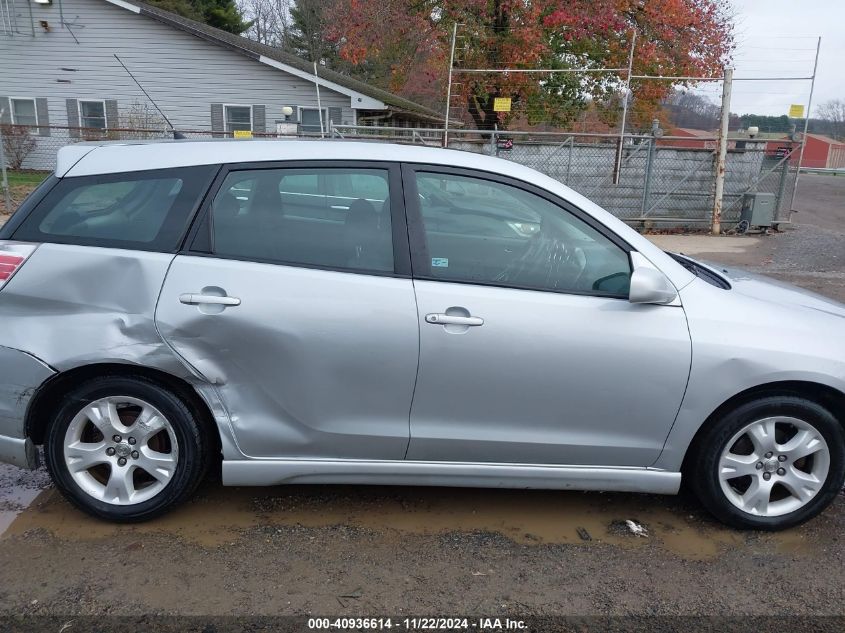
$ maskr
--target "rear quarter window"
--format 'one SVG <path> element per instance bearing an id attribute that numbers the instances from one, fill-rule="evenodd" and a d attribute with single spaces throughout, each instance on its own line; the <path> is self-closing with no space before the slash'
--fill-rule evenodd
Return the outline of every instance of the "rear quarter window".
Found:
<path id="1" fill-rule="evenodd" d="M 51 191 L 23 221 L 14 234 L 14 239 L 26 241 L 49 242 L 170 252 L 177 249 L 194 212 L 211 182 L 216 166 L 190 167 L 61 179 Z"/>

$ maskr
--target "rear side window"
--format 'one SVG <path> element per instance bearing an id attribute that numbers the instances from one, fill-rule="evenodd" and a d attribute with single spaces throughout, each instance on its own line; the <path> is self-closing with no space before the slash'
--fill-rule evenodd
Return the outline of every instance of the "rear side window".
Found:
<path id="1" fill-rule="evenodd" d="M 230 172 L 212 204 L 213 252 L 220 256 L 289 264 L 378 272 L 393 272 L 394 268 L 390 207 L 389 175 L 386 169 L 354 168 L 285 168 Z"/>
<path id="2" fill-rule="evenodd" d="M 191 167 L 62 179 L 24 221 L 14 235 L 17 240 L 64 243 L 145 250 L 175 251 L 178 247 L 191 215 L 205 192 L 216 168 L 212 166 Z"/>

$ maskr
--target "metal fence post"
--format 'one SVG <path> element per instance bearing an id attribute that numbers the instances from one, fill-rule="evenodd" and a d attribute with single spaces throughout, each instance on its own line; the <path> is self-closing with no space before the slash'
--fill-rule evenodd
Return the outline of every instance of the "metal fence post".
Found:
<path id="1" fill-rule="evenodd" d="M 653 161 L 654 156 L 656 136 L 655 136 L 647 140 L 649 145 L 646 157 L 643 192 L 641 212 L 644 217 L 648 208 L 650 193 L 652 175 Z"/>
<path id="2" fill-rule="evenodd" d="M 711 223 L 711 233 L 718 236 L 721 232 L 721 219 L 724 188 L 727 148 L 727 140 L 729 123 L 731 94 L 733 70 L 725 67 L 721 109 L 721 121 L 719 130 L 717 156 L 715 174 L 715 187 L 714 202 Z"/>
<path id="3" fill-rule="evenodd" d="M 569 148 L 567 165 L 565 177 L 564 184 L 568 185 L 570 177 L 573 156 L 574 144 L 574 136 L 571 136 L 568 140 L 569 144 Z"/>
<path id="4" fill-rule="evenodd" d="M 5 209 L 7 213 L 12 213 L 11 199 L 7 175 L 6 164 L 5 149 L 2 128 L 0 126 L 0 171 L 2 171 L 2 180 L 1 184 L 4 192 Z M 5 110 L 0 109 L 0 118 L 1 120 Z"/>
<path id="5" fill-rule="evenodd" d="M 775 205 L 776 213 L 776 219 L 780 219 L 781 209 L 789 168 L 789 159 L 783 161 L 783 164 L 779 180 L 776 207 Z M 791 154 L 791 148 L 787 155 Z"/>

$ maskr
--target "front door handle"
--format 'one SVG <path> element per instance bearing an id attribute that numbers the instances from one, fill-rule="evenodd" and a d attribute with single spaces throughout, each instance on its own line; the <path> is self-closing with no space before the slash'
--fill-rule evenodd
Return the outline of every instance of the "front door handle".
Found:
<path id="1" fill-rule="evenodd" d="M 241 299 L 234 297 L 190 293 L 180 294 L 179 300 L 181 303 L 189 305 L 202 305 L 237 306 L 241 304 Z"/>
<path id="2" fill-rule="evenodd" d="M 441 313 L 430 313 L 425 316 L 425 321 L 430 324 L 443 325 L 479 326 L 484 325 L 484 319 L 479 317 L 471 316 L 460 316 Z"/>

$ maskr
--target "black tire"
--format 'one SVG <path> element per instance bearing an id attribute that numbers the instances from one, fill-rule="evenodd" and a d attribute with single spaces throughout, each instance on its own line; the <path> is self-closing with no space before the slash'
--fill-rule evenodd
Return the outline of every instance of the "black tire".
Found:
<path id="1" fill-rule="evenodd" d="M 817 403 L 797 395 L 769 395 L 742 404 L 708 426 L 699 439 L 694 453 L 686 465 L 684 475 L 693 491 L 708 511 L 721 521 L 736 528 L 775 531 L 790 528 L 805 522 L 821 513 L 832 501 L 842 489 L 845 478 L 845 435 L 842 425 L 830 411 Z M 830 453 L 830 464 L 827 477 L 815 497 L 795 511 L 778 516 L 764 517 L 745 512 L 733 504 L 726 496 L 721 487 L 718 474 L 720 457 L 728 441 L 744 427 L 754 421 L 773 416 L 784 416 L 796 418 L 813 426 L 825 439 Z"/>
<path id="2" fill-rule="evenodd" d="M 192 495 L 205 473 L 210 462 L 210 443 L 199 422 L 195 419 L 186 403 L 175 394 L 147 377 L 108 375 L 87 380 L 71 390 L 59 401 L 55 415 L 48 428 L 44 447 L 47 467 L 54 483 L 67 500 L 81 510 L 98 518 L 116 522 L 139 522 L 149 520 L 166 512 Z M 160 492 L 148 500 L 129 505 L 115 505 L 95 498 L 83 490 L 71 476 L 64 458 L 64 444 L 66 432 L 74 417 L 92 401 L 109 396 L 127 396 L 146 401 L 164 415 L 170 423 L 178 443 L 178 460 L 172 477 Z"/>

